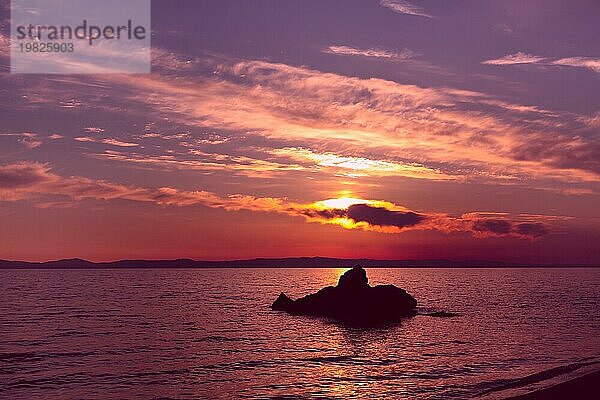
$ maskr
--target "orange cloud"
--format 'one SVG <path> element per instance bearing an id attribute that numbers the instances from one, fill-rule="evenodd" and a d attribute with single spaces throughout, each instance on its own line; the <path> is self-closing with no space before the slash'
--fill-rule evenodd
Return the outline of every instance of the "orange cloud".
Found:
<path id="1" fill-rule="evenodd" d="M 453 232 L 468 232 L 477 237 L 507 236 L 534 239 L 550 233 L 550 227 L 545 223 L 548 219 L 541 216 L 519 216 L 515 219 L 511 219 L 509 215 L 498 213 L 475 213 L 465 214 L 459 217 L 454 217 L 444 214 L 417 212 L 389 202 L 348 198 L 341 198 L 322 201 L 303 206 L 296 206 L 293 212 L 305 217 L 310 221 L 338 225 L 347 229 L 358 229 L 369 230 L 384 233 L 399 233 L 409 230 L 436 230 L 448 233 Z"/>
<path id="2" fill-rule="evenodd" d="M 577 152 L 567 165 L 554 157 L 539 157 L 519 151 L 523 145 L 530 145 L 542 137 L 558 148 L 566 144 L 585 149 L 587 142 L 575 143 L 570 135 L 563 134 L 548 119 L 549 113 L 534 106 L 510 104 L 478 92 L 445 88 L 423 88 L 375 78 L 361 79 L 281 64 L 258 61 L 247 61 L 230 64 L 221 60 L 207 62 L 215 70 L 212 78 L 174 79 L 167 77 L 149 76 L 121 83 L 135 86 L 136 90 L 130 95 L 131 100 L 150 105 L 173 121 L 191 126 L 245 132 L 280 141 L 303 141 L 310 148 L 339 149 L 334 153 L 341 157 L 362 153 L 385 154 L 387 159 L 411 160 L 404 164 L 416 163 L 430 169 L 432 164 L 444 175 L 458 175 L 490 182 L 502 181 L 505 175 L 532 185 L 531 180 L 557 180 L 565 182 L 600 182 L 600 165 L 584 152 Z M 544 124 L 534 122 L 523 127 L 523 113 L 538 115 Z"/>
<path id="3" fill-rule="evenodd" d="M 277 162 L 242 156 L 234 156 L 222 154 L 207 153 L 199 150 L 190 150 L 185 156 L 180 154 L 167 154 L 154 156 L 128 152 L 129 153 L 108 150 L 99 154 L 91 154 L 92 157 L 136 164 L 150 167 L 165 168 L 177 170 L 222 171 L 227 171 L 234 174 L 252 177 L 270 177 L 279 172 L 288 171 L 297 171 L 306 170 L 303 166 L 296 164 L 286 164 Z"/>
<path id="4" fill-rule="evenodd" d="M 600 181 L 600 162 L 596 156 L 597 140 L 589 136 L 576 137 L 555 114 L 531 105 L 512 104 L 482 93 L 445 87 L 427 88 L 376 78 L 365 79 L 287 65 L 258 61 L 236 61 L 224 58 L 209 57 L 204 61 L 179 59 L 175 54 L 161 54 L 156 63 L 162 74 L 140 75 L 133 80 L 121 75 L 87 77 L 85 83 L 69 76 L 40 81 L 39 96 L 29 99 L 29 106 L 59 102 L 64 107 L 94 106 L 109 112 L 124 112 L 118 107 L 111 108 L 91 97 L 79 101 L 80 88 L 74 85 L 92 85 L 100 90 L 111 88 L 120 95 L 130 113 L 140 113 L 139 106 L 172 124 L 183 125 L 192 130 L 205 129 L 224 131 L 247 138 L 259 138 L 262 147 L 274 144 L 272 150 L 302 148 L 294 162 L 311 169 L 306 163 L 313 157 L 312 180 L 333 172 L 358 179 L 368 176 L 407 176 L 419 179 L 445 179 L 449 177 L 492 184 L 519 184 L 544 189 L 557 183 L 577 183 L 590 186 Z M 369 164 L 370 168 L 354 170 L 343 167 Z M 559 151 L 567 146 L 572 152 Z M 271 159 L 263 161 L 286 163 Z M 588 187 L 577 190 L 592 190 Z"/>
<path id="5" fill-rule="evenodd" d="M 442 171 L 429 168 L 417 163 L 404 163 L 387 160 L 373 159 L 362 157 L 344 156 L 336 154 L 332 152 L 315 152 L 306 148 L 278 148 L 270 151 L 271 154 L 288 157 L 299 162 L 309 162 L 321 169 L 331 169 L 335 173 L 351 177 L 374 176 L 378 177 L 385 176 L 400 176 L 421 179 L 444 180 L 451 180 L 458 179 L 459 177 L 443 173 Z"/>

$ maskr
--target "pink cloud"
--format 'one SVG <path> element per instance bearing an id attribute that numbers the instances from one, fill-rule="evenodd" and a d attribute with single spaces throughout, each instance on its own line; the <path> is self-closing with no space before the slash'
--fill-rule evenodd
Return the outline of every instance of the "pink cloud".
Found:
<path id="1" fill-rule="evenodd" d="M 529 64 L 536 64 L 546 60 L 545 57 L 538 56 L 522 52 L 518 52 L 513 54 L 509 54 L 497 59 L 494 59 L 483 61 L 482 64 L 493 65 L 500 65 L 498 66 L 506 65 Z"/>
<path id="2" fill-rule="evenodd" d="M 462 171 L 473 171 L 472 178 L 487 176 L 492 182 L 498 177 L 512 175 L 521 180 L 554 179 L 568 182 L 579 181 L 599 181 L 600 177 L 591 160 L 574 158 L 569 165 L 555 162 L 553 158 L 516 158 L 515 154 L 523 144 L 533 143 L 536 137 L 544 137 L 559 146 L 571 142 L 570 136 L 560 133 L 547 117 L 553 115 L 536 107 L 507 103 L 478 92 L 445 88 L 423 88 L 375 78 L 361 79 L 285 65 L 254 61 L 215 65 L 217 79 L 201 78 L 187 82 L 151 77 L 135 80 L 136 93 L 131 99 L 147 103 L 148 93 L 161 93 L 150 101 L 157 111 L 180 123 L 198 127 L 217 128 L 248 132 L 271 139 L 303 141 L 321 147 L 338 147 L 341 142 L 345 149 L 355 152 L 368 150 L 400 158 L 410 155 L 411 161 L 426 165 L 436 162 L 444 173 L 453 174 L 454 165 L 460 165 Z M 538 114 L 544 121 L 544 126 L 523 126 L 523 113 Z M 503 118 L 496 117 L 494 113 L 478 111 L 482 106 L 496 108 Z"/>
<path id="3" fill-rule="evenodd" d="M 121 100 L 129 102 L 131 113 L 138 113 L 140 106 L 159 118 L 192 130 L 225 130 L 245 136 L 260 137 L 268 142 L 288 142 L 292 148 L 300 143 L 314 153 L 333 154 L 340 160 L 353 158 L 373 161 L 380 166 L 389 160 L 404 165 L 416 165 L 439 172 L 438 176 L 450 176 L 483 183 L 508 185 L 521 184 L 544 189 L 556 183 L 591 185 L 600 180 L 598 159 L 587 149 L 595 148 L 592 137 L 574 140 L 572 131 L 566 129 L 559 115 L 535 106 L 511 103 L 480 92 L 443 87 L 426 88 L 377 78 L 364 79 L 283 64 L 255 61 L 238 62 L 224 58 L 208 57 L 205 61 L 189 60 L 191 67 L 214 72 L 209 76 L 202 74 L 177 78 L 175 69 L 162 75 L 140 76 L 133 80 L 117 75 L 98 77 L 84 84 L 102 87 L 118 87 L 123 89 Z M 62 82 L 73 78 L 61 78 L 61 95 L 67 99 L 76 99 L 76 89 L 72 94 Z M 318 169 L 311 178 L 329 179 L 331 167 Z M 44 99 L 57 98 L 56 88 L 39 89 Z M 534 147 L 539 138 L 549 147 L 549 151 L 537 151 Z M 105 109 L 106 105 L 85 99 L 89 104 L 106 111 L 119 112 L 123 111 Z M 558 149 L 566 146 L 576 150 L 566 159 L 566 153 L 559 154 Z M 416 174 L 415 179 L 429 179 L 428 174 Z M 201 145 L 210 145 L 210 141 L 192 146 L 204 151 Z M 162 134 L 149 128 L 148 134 Z M 137 135 L 137 140 L 153 139 Z M 136 143 L 118 138 L 122 143 Z M 359 172 L 353 178 L 362 179 Z M 165 152 L 157 157 L 173 154 Z"/>
<path id="4" fill-rule="evenodd" d="M 553 61 L 552 62 L 553 65 L 566 66 L 582 68 L 586 68 L 595 72 L 600 73 L 600 58 L 582 57 L 570 57 L 568 58 L 564 58 Z"/>
<path id="5" fill-rule="evenodd" d="M 403 0 L 381 0 L 380 5 L 389 9 L 397 13 L 402 14 L 424 17 L 431 18 L 435 18 L 426 12 L 423 8 Z"/>
<path id="6" fill-rule="evenodd" d="M 412 58 L 417 54 L 407 49 L 397 52 L 378 48 L 360 49 L 348 46 L 337 46 L 333 45 L 327 47 L 322 51 L 325 53 L 349 56 L 357 56 L 395 60 L 404 60 Z"/>

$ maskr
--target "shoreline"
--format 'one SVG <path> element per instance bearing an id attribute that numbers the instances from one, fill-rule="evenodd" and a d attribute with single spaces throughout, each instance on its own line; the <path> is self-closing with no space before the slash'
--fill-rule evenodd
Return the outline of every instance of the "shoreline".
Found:
<path id="1" fill-rule="evenodd" d="M 521 395 L 506 398 L 505 400 L 548 400 L 559 399 L 582 400 L 592 398 L 593 394 L 600 392 L 600 370 L 598 370 L 587 374 L 555 385 L 544 389 L 539 389 L 529 393 Z"/>

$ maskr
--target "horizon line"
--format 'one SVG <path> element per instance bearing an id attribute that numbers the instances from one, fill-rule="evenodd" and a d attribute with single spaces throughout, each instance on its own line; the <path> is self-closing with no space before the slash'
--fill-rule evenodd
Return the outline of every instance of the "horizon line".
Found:
<path id="1" fill-rule="evenodd" d="M 196 268 L 219 267 L 223 268 L 248 267 L 261 267 L 260 263 L 264 263 L 263 267 L 278 267 L 271 264 L 280 263 L 282 268 L 293 268 L 293 263 L 297 263 L 296 268 L 336 268 L 345 267 L 350 268 L 358 264 L 367 267 L 410 268 L 413 263 L 413 267 L 440 268 L 561 268 L 598 268 L 600 265 L 575 263 L 569 264 L 551 264 L 469 259 L 457 260 L 439 258 L 425 259 L 388 259 L 366 258 L 348 258 L 317 256 L 298 256 L 296 257 L 261 257 L 242 259 L 202 260 L 190 258 L 156 259 L 122 259 L 106 261 L 92 261 L 76 257 L 42 261 L 31 261 L 0 259 L 0 269 L 10 269 L 11 267 L 20 269 L 27 268 L 33 269 L 41 267 L 60 267 L 70 269 L 83 269 L 92 267 L 105 268 Z M 160 266 L 159 263 L 171 265 Z M 122 266 L 129 263 L 131 266 Z M 348 265 L 338 265 L 345 263 Z"/>

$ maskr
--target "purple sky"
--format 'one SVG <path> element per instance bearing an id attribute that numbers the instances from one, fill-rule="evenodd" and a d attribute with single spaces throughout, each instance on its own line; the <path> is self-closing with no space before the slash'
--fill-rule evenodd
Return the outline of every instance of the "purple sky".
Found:
<path id="1" fill-rule="evenodd" d="M 2 0 L 0 63 L 0 258 L 34 260 L 74 257 L 93 259 L 191 257 L 201 259 L 295 256 L 482 259 L 543 263 L 600 263 L 600 47 L 599 2 L 589 1 L 396 1 L 152 1 L 153 74 L 143 75 L 9 75 L 8 1 Z"/>

